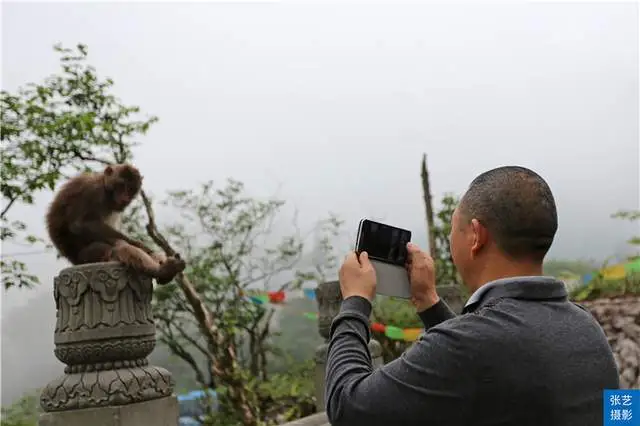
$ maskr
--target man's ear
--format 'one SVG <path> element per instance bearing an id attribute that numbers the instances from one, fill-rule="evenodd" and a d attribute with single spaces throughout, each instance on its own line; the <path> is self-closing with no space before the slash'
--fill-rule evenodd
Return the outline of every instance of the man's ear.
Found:
<path id="1" fill-rule="evenodd" d="M 472 258 L 477 256 L 482 249 L 486 245 L 488 238 L 488 234 L 487 229 L 475 218 L 471 220 L 470 225 L 473 237 L 471 249 L 471 254 Z"/>

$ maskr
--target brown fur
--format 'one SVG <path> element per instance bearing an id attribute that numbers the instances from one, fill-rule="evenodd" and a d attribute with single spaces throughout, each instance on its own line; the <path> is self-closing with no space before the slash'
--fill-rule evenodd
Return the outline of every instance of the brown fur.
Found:
<path id="1" fill-rule="evenodd" d="M 75 265 L 116 260 L 157 279 L 158 283 L 163 284 L 172 280 L 176 274 L 185 269 L 185 262 L 178 258 L 167 258 L 150 250 L 141 242 L 131 239 L 116 229 L 120 215 L 140 192 L 142 181 L 142 177 L 136 168 L 127 164 L 117 164 L 105 168 L 103 173 L 85 173 L 72 178 L 61 187 L 50 206 L 46 216 L 47 228 L 51 240 L 62 256 Z"/>

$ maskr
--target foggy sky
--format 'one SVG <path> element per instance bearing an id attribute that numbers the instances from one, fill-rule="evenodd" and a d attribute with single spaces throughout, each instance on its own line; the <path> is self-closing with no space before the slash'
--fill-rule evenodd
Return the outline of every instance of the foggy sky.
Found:
<path id="1" fill-rule="evenodd" d="M 307 227 L 330 210 L 339 214 L 354 231 L 360 217 L 376 217 L 413 231 L 416 243 L 427 245 L 419 172 L 421 155 L 428 152 L 434 199 L 449 191 L 461 194 L 476 175 L 495 166 L 516 164 L 531 167 L 546 178 L 555 194 L 559 213 L 559 229 L 550 257 L 601 259 L 623 253 L 635 226 L 609 219 L 615 210 L 639 207 L 638 86 L 638 9 L 636 4 L 403 5 L 389 2 L 375 5 L 120 3 L 14 4 L 4 2 L 2 18 L 2 88 L 10 90 L 58 71 L 58 58 L 51 49 L 55 42 L 88 44 L 90 61 L 101 75 L 116 80 L 115 93 L 126 103 L 141 106 L 143 112 L 161 117 L 136 152 L 136 163 L 143 171 L 147 187 L 158 196 L 170 189 L 191 188 L 209 179 L 222 183 L 228 176 L 241 180 L 255 196 L 279 195 L 299 210 L 300 226 Z M 3 318 L 9 306 L 21 306 L 32 297 L 50 297 L 52 276 L 63 264 L 49 254 L 23 258 L 45 283 L 36 291 L 3 293 Z M 44 234 L 43 215 L 51 194 L 41 195 L 36 206 L 13 208 L 13 217 L 25 219 L 33 231 Z M 24 351 L 52 351 L 51 334 L 45 334 L 47 349 L 11 349 L 16 363 Z M 6 244 L 4 253 L 25 250 Z M 53 331 L 53 305 L 46 324 Z"/>

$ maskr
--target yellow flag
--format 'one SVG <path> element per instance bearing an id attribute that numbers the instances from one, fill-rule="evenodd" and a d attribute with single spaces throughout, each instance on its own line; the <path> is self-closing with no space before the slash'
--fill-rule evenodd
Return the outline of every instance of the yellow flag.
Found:
<path id="1" fill-rule="evenodd" d="M 420 335 L 424 330 L 423 328 L 409 328 L 403 330 L 404 338 L 405 341 L 415 341 Z"/>
<path id="2" fill-rule="evenodd" d="M 626 275 L 625 266 L 624 264 L 618 264 L 603 269 L 601 272 L 604 279 L 609 280 L 623 279 Z"/>

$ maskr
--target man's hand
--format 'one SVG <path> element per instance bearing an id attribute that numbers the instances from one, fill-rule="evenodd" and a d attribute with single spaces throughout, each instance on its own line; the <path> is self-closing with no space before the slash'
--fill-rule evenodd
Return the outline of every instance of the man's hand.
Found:
<path id="1" fill-rule="evenodd" d="M 351 252 L 346 257 L 339 271 L 339 280 L 343 299 L 353 296 L 360 296 L 365 298 L 371 302 L 374 299 L 376 291 L 376 276 L 374 268 L 370 261 L 366 252 L 361 252 L 358 258 L 355 252 Z"/>
<path id="2" fill-rule="evenodd" d="M 407 268 L 409 275 L 411 286 L 411 301 L 418 312 L 424 311 L 436 304 L 440 300 L 436 290 L 434 261 L 427 253 L 422 251 L 417 245 L 408 242 L 407 246 L 408 256 Z"/>

